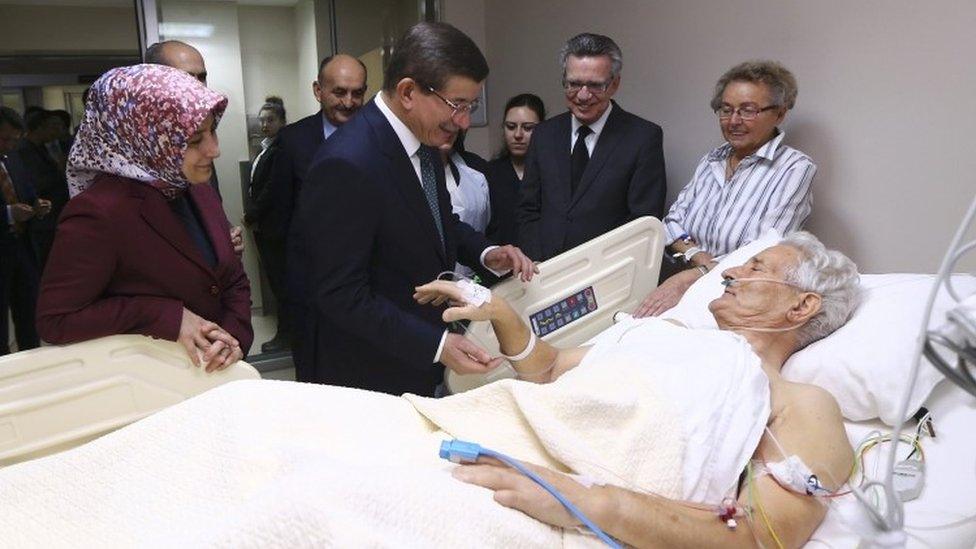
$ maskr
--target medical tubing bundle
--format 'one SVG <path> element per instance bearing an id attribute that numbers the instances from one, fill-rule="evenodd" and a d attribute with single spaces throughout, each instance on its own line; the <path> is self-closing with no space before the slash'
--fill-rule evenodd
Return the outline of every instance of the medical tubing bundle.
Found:
<path id="1" fill-rule="evenodd" d="M 892 439 L 899 440 L 908 414 L 912 394 L 921 364 L 921 360 L 928 338 L 928 325 L 939 289 L 946 281 L 954 264 L 958 260 L 960 245 L 976 213 L 976 196 L 972 202 L 955 235 L 943 260 L 929 296 L 923 313 L 912 365 L 892 434 Z M 885 506 L 883 512 L 870 503 L 864 491 L 860 488 L 854 489 L 854 493 L 872 516 L 883 533 L 890 535 L 896 532 L 903 532 L 904 524 L 904 509 L 894 489 L 894 474 L 896 463 L 896 454 L 894 447 L 888 456 L 885 479 L 882 483 L 871 481 L 864 485 L 865 489 L 879 488 L 885 501 Z"/>
<path id="2" fill-rule="evenodd" d="M 475 463 L 480 456 L 495 458 L 518 471 L 532 480 L 558 500 L 568 511 L 600 539 L 610 547 L 620 549 L 621 545 L 608 535 L 553 486 L 544 479 L 518 461 L 504 454 L 482 447 L 478 444 L 455 439 L 442 441 L 439 453 L 440 458 L 456 463 Z"/>

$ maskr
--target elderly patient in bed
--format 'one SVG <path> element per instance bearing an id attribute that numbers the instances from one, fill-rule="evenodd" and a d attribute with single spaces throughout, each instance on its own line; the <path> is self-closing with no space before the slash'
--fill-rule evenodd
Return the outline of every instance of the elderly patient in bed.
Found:
<path id="1" fill-rule="evenodd" d="M 540 340 L 526 357 L 512 363 L 520 379 L 548 384 L 570 373 L 604 347 L 635 347 L 637 351 L 689 366 L 665 382 L 669 391 L 682 391 L 680 385 L 708 385 L 708 380 L 694 367 L 718 346 L 742 344 L 747 347 L 746 367 L 763 372 L 763 384 L 768 386 L 768 414 L 753 433 L 742 433 L 745 440 L 755 437 L 748 451 L 760 471 L 764 464 L 803 463 L 816 477 L 822 494 L 838 490 L 851 471 L 852 455 L 837 403 L 831 395 L 818 387 L 785 381 L 779 373 L 786 360 L 802 347 L 833 332 L 849 318 L 857 301 L 858 275 L 854 263 L 838 252 L 828 250 L 811 234 L 797 231 L 738 267 L 722 272 L 726 291 L 708 306 L 721 330 L 691 330 L 665 319 L 638 319 L 621 322 L 596 338 L 591 346 L 559 350 Z M 610 535 L 633 546 L 676 546 L 751 545 L 801 547 L 824 518 L 827 507 L 779 475 L 755 473 L 752 478 L 739 480 L 738 508 L 753 508 L 759 500 L 768 520 L 741 520 L 734 530 L 716 516 L 715 510 L 609 484 L 586 486 L 575 478 L 538 466 L 537 470 Z M 482 458 L 477 464 L 459 466 L 452 474 L 462 481 L 492 489 L 496 501 L 554 526 L 572 527 L 580 524 L 559 502 L 528 478 L 497 462 Z M 456 284 L 438 280 L 418 288 L 415 297 L 421 303 L 450 301 L 454 306 L 444 312 L 445 320 L 490 320 L 505 355 L 522 355 L 530 344 L 530 330 L 504 300 L 496 296 L 479 307 L 464 303 Z M 715 443 L 714 437 L 696 441 L 693 432 L 688 437 L 688 455 Z M 710 407 L 712 402 L 677 402 L 687 416 Z M 699 501 L 714 500 L 716 495 L 686 487 L 683 497 Z"/>

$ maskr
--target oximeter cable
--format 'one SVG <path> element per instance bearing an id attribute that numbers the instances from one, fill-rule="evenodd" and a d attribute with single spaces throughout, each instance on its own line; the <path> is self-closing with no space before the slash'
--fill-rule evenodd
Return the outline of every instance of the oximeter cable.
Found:
<path id="1" fill-rule="evenodd" d="M 587 517 L 571 502 L 554 487 L 544 479 L 515 459 L 501 453 L 482 447 L 478 444 L 455 439 L 442 441 L 439 453 L 441 458 L 460 464 L 476 462 L 480 455 L 497 459 L 528 477 L 557 499 L 566 509 L 601 540 L 609 546 L 617 549 L 621 549 L 621 545 L 614 540 Z"/>

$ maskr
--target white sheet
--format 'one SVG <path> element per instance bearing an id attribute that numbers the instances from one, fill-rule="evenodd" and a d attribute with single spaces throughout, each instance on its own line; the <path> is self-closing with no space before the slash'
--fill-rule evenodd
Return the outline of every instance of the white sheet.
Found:
<path id="1" fill-rule="evenodd" d="M 908 546 L 918 548 L 925 547 L 971 549 L 976 546 L 976 438 L 973 427 L 976 423 L 976 399 L 945 380 L 933 392 L 926 404 L 933 415 L 937 437 L 923 439 L 927 466 L 926 485 L 919 499 L 909 502 L 905 505 Z M 811 549 L 856 547 L 859 542 L 858 536 L 850 532 L 841 519 L 837 509 L 831 509 L 824 522 L 812 537 L 806 548 Z M 891 429 L 879 421 L 867 422 L 846 422 L 847 430 L 852 445 L 856 445 L 874 429 L 888 433 Z M 868 456 L 867 472 L 879 479 L 883 473 L 883 464 L 877 463 L 886 453 L 872 450 Z M 835 500 L 835 505 L 850 504 L 854 496 L 846 496 Z"/>
<path id="2" fill-rule="evenodd" d="M 714 330 L 692 330 L 676 326 L 664 320 L 654 317 L 642 319 L 625 318 L 590 341 L 596 345 L 587 355 L 584 364 L 617 360 L 638 362 L 657 369 L 654 380 L 679 415 L 687 440 L 683 468 L 685 481 L 681 500 L 717 504 L 725 497 L 733 494 L 739 477 L 758 444 L 770 412 L 768 379 L 761 369 L 760 360 L 743 337 L 730 332 Z"/>

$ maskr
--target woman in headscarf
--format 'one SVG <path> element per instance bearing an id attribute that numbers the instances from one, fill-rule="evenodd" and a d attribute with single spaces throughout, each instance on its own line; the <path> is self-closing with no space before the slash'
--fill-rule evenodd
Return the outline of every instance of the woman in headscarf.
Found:
<path id="1" fill-rule="evenodd" d="M 249 283 L 227 237 L 230 227 L 215 191 L 208 185 L 219 151 L 215 129 L 228 100 L 178 69 L 146 64 L 109 70 L 92 86 L 84 119 L 69 155 L 67 173 L 71 198 L 60 219 L 52 252 L 41 281 L 36 324 L 43 340 L 59 344 L 124 333 L 135 333 L 181 342 L 193 361 L 211 370 L 223 368 L 242 358 L 252 341 Z"/>

